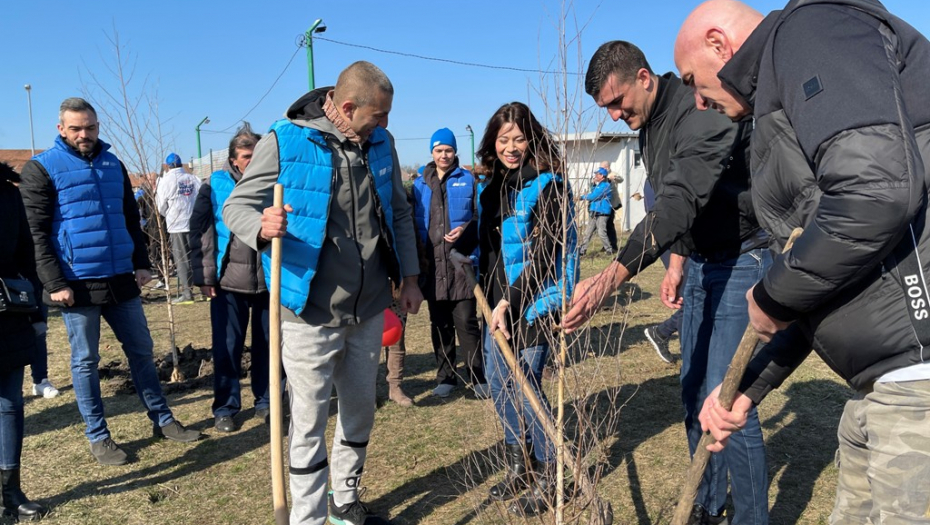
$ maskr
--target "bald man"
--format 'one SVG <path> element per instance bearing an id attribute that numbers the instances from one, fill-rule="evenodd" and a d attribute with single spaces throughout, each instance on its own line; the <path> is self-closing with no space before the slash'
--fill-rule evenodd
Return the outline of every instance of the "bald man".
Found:
<path id="1" fill-rule="evenodd" d="M 926 279 L 930 257 L 927 198 L 930 154 L 930 109 L 926 97 L 930 74 L 930 41 L 874 0 L 795 1 L 765 17 L 739 2 L 715 0 L 699 6 L 685 21 L 675 44 L 675 60 L 683 80 L 693 88 L 699 109 L 714 109 L 735 120 L 754 116 L 756 127 L 752 138 L 753 198 L 759 220 L 782 245 L 791 229 L 802 225 L 806 229 L 789 254 L 776 257 L 769 273 L 747 295 L 751 322 L 763 338 L 779 342 L 779 352 L 771 344 L 753 359 L 731 412 L 720 408 L 713 393 L 702 410 L 701 422 L 720 441 L 712 450 L 720 450 L 730 432 L 743 427 L 746 411 L 791 374 L 812 349 L 858 392 L 845 408 L 838 431 L 840 471 L 832 523 L 927 523 L 930 513 L 930 315 Z"/>
<path id="2" fill-rule="evenodd" d="M 416 313 L 423 298 L 417 285 L 419 270 L 411 212 L 401 180 L 401 173 L 392 137 L 386 130 L 393 99 L 393 86 L 382 70 L 367 62 L 356 62 L 340 73 L 336 85 L 311 91 L 298 99 L 255 147 L 252 161 L 226 201 L 222 215 L 231 232 L 254 249 L 265 250 L 272 238 L 283 238 L 282 297 L 283 362 L 290 387 L 291 415 L 289 438 L 291 509 L 290 524 L 322 525 L 328 517 L 333 524 L 374 525 L 390 523 L 372 514 L 358 499 L 358 488 L 374 419 L 376 375 L 381 347 L 384 310 L 392 304 L 392 284 L 401 288 L 400 304 L 403 311 Z M 326 457 L 325 433 L 333 387 L 338 395 L 338 413 L 331 458 Z M 283 184 L 285 209 L 272 208 L 274 183 Z M 264 250 L 263 265 L 270 269 L 269 252 Z M 331 493 L 327 498 L 327 479 L 331 478 Z M 270 287 L 270 272 L 266 272 L 266 283 Z"/>

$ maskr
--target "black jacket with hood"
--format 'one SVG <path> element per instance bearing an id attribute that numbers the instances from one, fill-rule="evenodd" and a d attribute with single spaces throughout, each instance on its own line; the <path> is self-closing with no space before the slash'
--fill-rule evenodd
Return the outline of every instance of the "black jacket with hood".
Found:
<path id="1" fill-rule="evenodd" d="M 697 110 L 692 91 L 674 74 L 668 73 L 659 77 L 656 97 L 647 122 L 639 131 L 639 145 L 644 159 L 649 181 L 656 193 L 656 201 L 651 211 L 635 228 L 628 242 L 618 253 L 617 260 L 634 275 L 654 262 L 668 249 L 683 255 L 695 252 L 714 262 L 734 257 L 751 248 L 767 245 L 755 217 L 749 191 L 750 182 L 748 152 L 751 129 L 748 124 L 736 124 L 720 114 Z"/>
<path id="2" fill-rule="evenodd" d="M 757 402 L 796 368 L 813 347 L 830 367 L 857 389 L 866 388 L 883 373 L 927 361 L 930 355 L 919 335 L 921 323 L 910 317 L 927 317 L 927 307 L 912 310 L 904 282 L 908 277 L 903 262 L 917 254 L 922 267 L 915 263 L 915 274 L 926 274 L 930 260 L 930 228 L 926 228 L 928 173 L 923 159 L 930 159 L 930 108 L 925 99 L 930 80 L 930 42 L 910 26 L 889 13 L 874 0 L 796 0 L 765 18 L 718 75 L 726 86 L 753 106 L 756 125 L 752 139 L 753 199 L 759 221 L 774 237 L 775 248 L 780 247 L 794 227 L 806 228 L 789 254 L 777 256 L 770 271 L 753 292 L 760 309 L 778 320 L 795 321 L 754 359 L 740 389 Z M 918 299 L 926 300 L 926 287 L 921 287 Z"/>

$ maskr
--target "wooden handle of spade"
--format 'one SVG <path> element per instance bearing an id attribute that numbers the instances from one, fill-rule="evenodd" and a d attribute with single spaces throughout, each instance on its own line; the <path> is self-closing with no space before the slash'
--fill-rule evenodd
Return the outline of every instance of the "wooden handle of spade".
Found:
<path id="1" fill-rule="evenodd" d="M 289 514 L 285 489 L 283 416 L 282 395 L 280 389 L 282 372 L 281 343 L 281 284 L 282 240 L 277 237 L 271 240 L 271 263 L 269 319 L 269 356 L 270 386 L 270 448 L 274 517 L 276 525 L 289 525 Z M 275 183 L 273 205 L 277 208 L 283 208 L 283 186 Z"/>

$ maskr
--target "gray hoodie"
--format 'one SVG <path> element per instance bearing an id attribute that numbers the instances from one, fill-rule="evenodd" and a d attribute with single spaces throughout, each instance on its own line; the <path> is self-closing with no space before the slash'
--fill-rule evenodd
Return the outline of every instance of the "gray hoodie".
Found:
<path id="1" fill-rule="evenodd" d="M 292 124 L 321 131 L 332 154 L 333 180 L 326 235 L 310 290 L 306 307 L 299 317 L 284 307 L 282 317 L 284 321 L 301 321 L 318 326 L 339 327 L 357 324 L 374 316 L 390 306 L 392 299 L 392 285 L 388 271 L 390 254 L 379 247 L 381 232 L 367 159 L 367 144 L 356 144 L 346 139 L 324 115 L 322 105 L 326 94 L 332 87 L 316 89 L 298 99 L 284 114 Z M 259 245 L 262 210 L 273 205 L 273 187 L 279 176 L 278 144 L 276 134 L 272 132 L 264 136 L 254 149 L 253 158 L 243 177 L 224 205 L 223 218 L 231 232 L 256 250 L 268 247 Z M 403 277 L 416 276 L 419 272 L 411 212 L 400 177 L 401 171 L 395 150 L 393 156 L 394 191 L 392 199 L 394 236 Z M 309 141 L 307 147 L 321 147 Z"/>

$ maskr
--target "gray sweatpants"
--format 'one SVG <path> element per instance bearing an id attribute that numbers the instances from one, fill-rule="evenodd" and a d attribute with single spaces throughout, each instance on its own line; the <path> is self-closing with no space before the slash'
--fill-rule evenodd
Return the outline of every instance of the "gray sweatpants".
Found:
<path id="1" fill-rule="evenodd" d="M 362 473 L 376 406 L 375 388 L 383 328 L 383 313 L 354 326 L 330 328 L 292 322 L 282 322 L 283 345 L 282 360 L 290 387 L 291 419 L 289 433 L 290 488 L 292 501 L 290 520 L 291 525 L 323 525 L 327 516 L 327 478 L 331 476 L 331 487 L 337 500 L 347 503 L 356 500 L 359 480 Z M 336 390 L 338 406 L 337 422 L 329 462 L 324 441 L 333 386 Z"/>
<path id="2" fill-rule="evenodd" d="M 189 258 L 190 253 L 189 236 L 188 232 L 169 233 L 170 240 L 172 245 L 172 253 L 176 267 L 180 293 L 181 297 L 192 298 L 192 276 Z"/>

